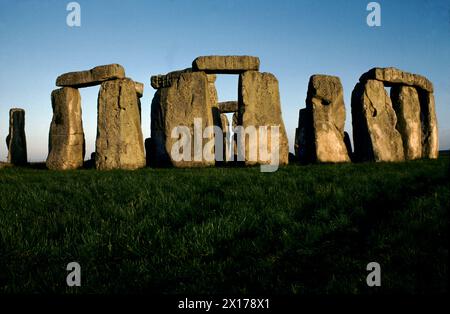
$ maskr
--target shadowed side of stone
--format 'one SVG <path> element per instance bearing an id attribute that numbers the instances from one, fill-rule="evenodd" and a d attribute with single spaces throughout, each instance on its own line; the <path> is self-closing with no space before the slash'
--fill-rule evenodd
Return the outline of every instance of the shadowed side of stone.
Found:
<path id="1" fill-rule="evenodd" d="M 103 82 L 101 86 L 98 98 L 98 111 L 96 149 L 96 168 L 100 170 L 121 169 L 127 169 L 132 170 L 144 167 L 146 164 L 143 137 L 141 127 L 137 93 L 136 92 L 135 83 L 130 79 L 126 78 Z"/>
<path id="2" fill-rule="evenodd" d="M 54 90 L 51 95 L 53 114 L 49 135 L 49 152 L 46 163 L 47 168 L 54 170 L 63 170 L 82 168 L 85 154 L 85 141 L 82 122 L 81 97 L 78 89 L 67 87 Z"/>
<path id="3" fill-rule="evenodd" d="M 9 113 L 10 118 L 9 123 L 9 133 L 6 139 L 6 143 L 8 148 L 8 163 L 19 166 L 27 164 L 27 151 L 25 129 L 25 110 L 18 108 L 12 108 Z"/>
<path id="4" fill-rule="evenodd" d="M 98 85 L 105 81 L 116 79 L 120 79 L 125 78 L 125 70 L 121 65 L 117 64 L 110 64 L 106 65 L 98 66 L 90 70 L 85 71 L 71 72 L 63 74 L 58 77 L 56 81 L 56 85 L 62 87 L 72 87 L 77 88 L 93 86 Z"/>
<path id="5" fill-rule="evenodd" d="M 238 74 L 242 73 L 246 71 L 259 71 L 260 61 L 258 57 L 250 56 L 200 56 L 195 59 L 192 64 L 193 71 L 203 71 L 207 73 L 226 74 Z"/>
<path id="6" fill-rule="evenodd" d="M 354 159 L 352 146 L 349 134 L 346 132 L 344 132 L 344 143 L 346 147 L 347 151 L 351 161 L 355 160 Z"/>
<path id="7" fill-rule="evenodd" d="M 313 128 L 313 121 L 312 112 L 310 108 L 304 108 L 299 110 L 299 117 L 298 126 L 296 129 L 294 148 L 295 155 L 297 160 L 303 163 L 310 163 L 316 160 L 314 135 Z"/>
<path id="8" fill-rule="evenodd" d="M 439 155 L 439 149 L 438 126 L 435 108 L 435 99 L 433 93 L 428 92 L 419 90 L 419 98 L 421 110 L 422 141 L 422 158 L 437 159 Z"/>

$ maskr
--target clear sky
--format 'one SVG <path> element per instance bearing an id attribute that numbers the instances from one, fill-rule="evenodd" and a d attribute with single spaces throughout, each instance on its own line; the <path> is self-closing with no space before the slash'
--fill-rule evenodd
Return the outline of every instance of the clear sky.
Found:
<path id="1" fill-rule="evenodd" d="M 0 160 L 4 161 L 7 154 L 5 140 L 8 130 L 8 111 L 12 106 L 26 109 L 26 129 L 30 161 L 44 161 L 47 155 L 49 125 L 52 117 L 50 95 L 58 75 L 70 71 L 85 70 L 97 65 L 118 63 L 124 66 L 128 76 L 145 84 L 142 126 L 145 139 L 150 136 L 150 105 L 154 92 L 150 85 L 150 76 L 189 67 L 195 57 L 202 55 L 253 55 L 261 57 L 261 71 L 274 73 L 279 80 L 283 115 L 292 151 L 299 109 L 304 107 L 309 77 L 313 74 L 339 75 L 343 84 L 347 111 L 346 130 L 351 133 L 350 95 L 361 74 L 373 67 L 395 66 L 406 71 L 426 75 L 434 84 L 440 135 L 441 149 L 450 149 L 450 5 L 448 0 L 390 0 L 378 1 L 381 5 L 381 27 L 370 28 L 366 23 L 368 0 L 319 1 L 315 0 L 274 1 L 252 0 L 208 0 L 122 1 L 78 0 L 81 7 L 81 27 L 68 27 L 66 23 L 68 0 L 0 0 L 0 144 Z M 81 90 L 84 128 L 87 142 L 87 157 L 95 148 L 97 86 Z M 216 83 L 220 101 L 237 100 L 237 76 L 220 75 Z"/>

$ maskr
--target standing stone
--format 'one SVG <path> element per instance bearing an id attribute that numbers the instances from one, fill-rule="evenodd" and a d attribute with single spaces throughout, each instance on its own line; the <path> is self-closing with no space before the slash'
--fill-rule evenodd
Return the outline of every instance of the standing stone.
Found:
<path id="1" fill-rule="evenodd" d="M 403 145 L 401 136 L 396 128 L 397 120 L 395 112 L 390 98 L 386 91 L 382 82 L 374 80 L 369 80 L 366 82 L 357 84 L 352 94 L 352 100 L 351 104 L 352 110 L 353 135 L 354 141 L 354 150 L 355 158 L 359 161 L 400 161 L 404 160 Z"/>
<path id="2" fill-rule="evenodd" d="M 256 129 L 257 138 L 252 139 L 248 136 L 245 137 L 245 161 L 246 165 L 262 164 L 272 164 L 271 156 L 274 152 L 274 150 L 278 150 L 279 165 L 284 165 L 288 164 L 288 157 L 289 153 L 288 142 L 284 124 L 282 118 L 279 92 L 278 81 L 274 75 L 270 73 L 262 73 L 254 71 L 249 71 L 239 75 L 239 87 L 238 91 L 239 111 L 239 124 L 247 131 L 249 126 Z M 271 144 L 271 133 L 272 127 L 279 127 L 278 145 Z M 262 133 L 260 127 L 267 127 L 267 141 L 263 143 L 265 147 L 261 147 L 260 143 Z M 261 155 L 261 150 L 268 153 Z"/>
<path id="3" fill-rule="evenodd" d="M 294 149 L 296 157 L 296 159 L 303 163 L 309 163 L 315 161 L 315 148 L 314 144 L 315 142 L 314 137 L 312 112 L 310 108 L 304 108 L 299 110 L 299 117 L 298 126 L 296 129 Z"/>
<path id="4" fill-rule="evenodd" d="M 212 127 L 216 123 L 220 123 L 220 115 L 218 122 L 214 122 L 213 115 L 213 97 L 210 96 L 210 83 L 206 74 L 202 72 L 195 72 L 191 73 L 182 73 L 177 77 L 172 77 L 171 86 L 158 89 L 152 101 L 151 116 L 151 135 L 155 150 L 155 157 L 158 161 L 158 164 L 164 164 L 168 163 L 176 167 L 196 167 L 211 166 L 215 164 L 214 151 L 212 151 L 212 160 L 202 153 L 206 145 L 212 141 L 214 142 L 214 133 L 203 137 L 203 133 L 206 127 Z M 189 130 L 190 137 L 183 137 L 180 133 L 178 138 L 172 138 L 172 133 L 175 128 Z M 176 145 L 180 144 L 182 137 L 188 141 L 186 146 L 191 148 L 185 151 L 182 147 L 172 156 L 172 149 L 176 149 Z M 186 158 L 177 158 L 185 154 L 189 156 Z M 195 121 L 197 121 L 197 129 L 196 126 Z"/>
<path id="5" fill-rule="evenodd" d="M 420 106 L 419 97 L 416 88 L 407 86 L 395 86 L 391 88 L 391 98 L 394 110 L 395 110 L 397 118 L 397 129 L 400 133 L 402 138 L 405 158 L 407 160 L 412 160 L 422 158 L 422 132 L 420 114 Z"/>
<path id="6" fill-rule="evenodd" d="M 435 101 L 433 93 L 427 92 L 428 91 L 419 90 L 419 97 L 421 109 L 422 136 L 422 158 L 438 159 L 439 154 L 438 124 L 437 123 L 435 107 Z"/>
<path id="7" fill-rule="evenodd" d="M 128 169 L 132 170 L 144 167 L 146 163 L 144 149 L 143 137 L 141 128 L 138 104 L 138 99 L 134 83 L 130 78 L 102 82 L 98 98 L 98 118 L 96 146 L 96 168 L 101 170 L 120 169 Z"/>
<path id="8" fill-rule="evenodd" d="M 310 79 L 308 89 L 306 104 L 307 108 L 311 110 L 314 141 L 313 145 L 314 149 L 315 161 L 320 162 L 330 162 L 334 163 L 341 162 L 349 162 L 350 160 L 344 141 L 345 107 L 343 96 L 343 89 L 339 78 L 334 76 L 320 75 L 313 75 Z"/>
<path id="9" fill-rule="evenodd" d="M 23 165 L 27 164 L 27 149 L 26 145 L 25 124 L 25 110 L 17 108 L 10 109 L 9 133 L 6 139 L 6 143 L 8 148 L 8 163 L 15 165 Z"/>
<path id="10" fill-rule="evenodd" d="M 53 110 L 53 118 L 50 126 L 49 139 L 49 152 L 46 163 L 47 168 L 54 170 L 63 170 L 82 168 L 85 154 L 85 141 L 82 122 L 81 97 L 78 89 L 67 87 L 63 88 L 54 90 L 51 95 L 52 106 Z"/>

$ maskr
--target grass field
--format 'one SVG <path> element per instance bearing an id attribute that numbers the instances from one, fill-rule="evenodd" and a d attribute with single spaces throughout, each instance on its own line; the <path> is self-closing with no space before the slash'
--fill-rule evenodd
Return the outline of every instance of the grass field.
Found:
<path id="1" fill-rule="evenodd" d="M 122 171 L 100 172 L 89 170 L 58 172 L 26 168 L 8 168 L 0 170 L 0 293 L 126 293 L 253 294 L 418 293 L 448 292 L 448 228 L 450 201 L 449 156 L 433 161 L 418 161 L 395 164 L 290 165 L 274 173 L 260 173 L 258 168 L 160 169 L 145 169 L 134 172 Z M 82 270 L 82 286 L 77 288 L 66 287 L 66 265 L 73 261 L 80 262 Z M 366 265 L 373 261 L 381 263 L 382 287 L 368 288 L 366 284 Z"/>

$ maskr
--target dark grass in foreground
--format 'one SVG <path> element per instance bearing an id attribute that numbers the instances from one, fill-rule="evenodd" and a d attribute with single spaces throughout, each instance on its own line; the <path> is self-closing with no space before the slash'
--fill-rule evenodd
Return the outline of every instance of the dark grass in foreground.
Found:
<path id="1" fill-rule="evenodd" d="M 99 172 L 92 170 L 53 172 L 44 170 L 7 168 L 0 171 L 0 292 L 45 293 L 199 293 L 254 294 L 393 293 L 431 293 L 448 291 L 448 212 L 450 205 L 449 156 L 433 161 L 419 161 L 396 164 L 363 164 L 288 166 L 275 173 L 260 173 L 258 168 L 162 169 L 145 169 L 134 172 L 121 171 Z M 80 262 L 82 269 L 82 288 L 66 288 L 66 265 L 72 261 Z M 373 261 L 380 263 L 382 271 L 382 288 L 368 288 L 366 284 L 366 264 Z"/>

